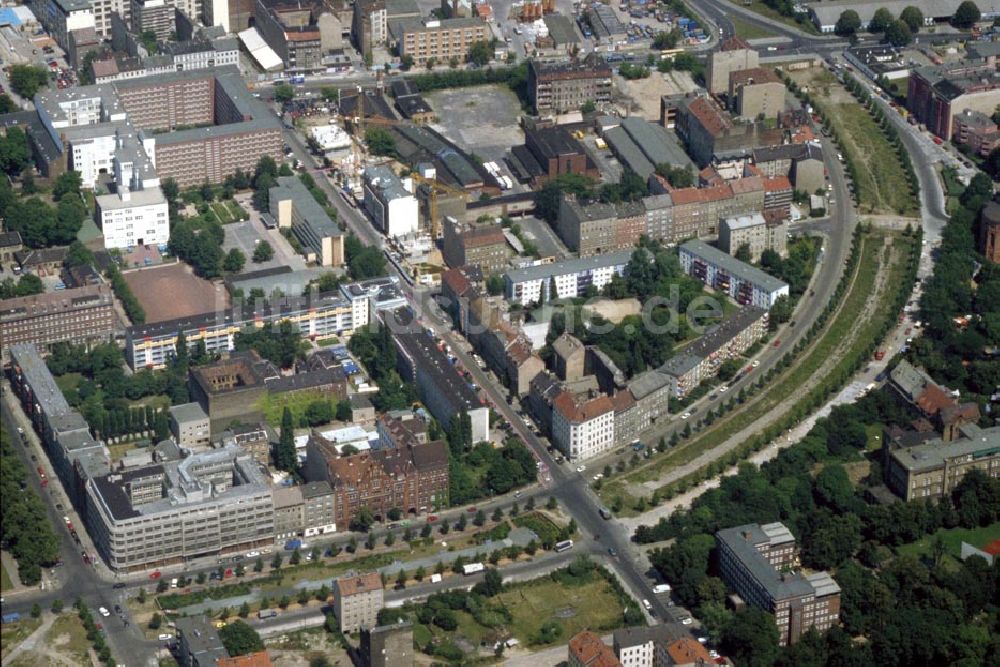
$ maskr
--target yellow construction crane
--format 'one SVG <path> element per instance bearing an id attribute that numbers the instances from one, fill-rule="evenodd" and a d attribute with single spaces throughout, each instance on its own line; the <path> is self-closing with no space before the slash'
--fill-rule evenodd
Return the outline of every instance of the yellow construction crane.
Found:
<path id="1" fill-rule="evenodd" d="M 441 221 L 438 215 L 437 206 L 437 196 L 439 190 L 449 194 L 453 194 L 459 196 L 463 201 L 467 201 L 468 193 L 466 190 L 443 183 L 438 180 L 425 177 L 416 172 L 410 174 L 415 183 L 428 186 L 429 194 L 429 214 L 432 239 L 440 238 L 441 234 Z"/>

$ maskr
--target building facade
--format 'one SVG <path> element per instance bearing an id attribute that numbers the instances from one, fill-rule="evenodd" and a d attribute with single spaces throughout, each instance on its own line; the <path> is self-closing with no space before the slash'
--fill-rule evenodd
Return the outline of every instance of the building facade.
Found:
<path id="1" fill-rule="evenodd" d="M 564 391 L 553 400 L 552 421 L 552 443 L 572 461 L 580 461 L 592 458 L 610 450 L 615 446 L 615 410 L 611 399 L 604 395 L 580 402 L 568 391 Z"/>
<path id="2" fill-rule="evenodd" d="M 344 262 L 344 235 L 340 228 L 319 205 L 297 176 L 283 176 L 277 178 L 277 185 L 271 188 L 269 194 L 269 209 L 280 229 L 290 229 L 304 249 L 307 261 L 330 267 L 342 266 Z"/>
<path id="3" fill-rule="evenodd" d="M 366 667 L 412 667 L 414 663 L 413 630 L 412 624 L 408 622 L 390 625 L 380 626 L 369 629 L 365 628 L 361 629 L 360 652 Z"/>
<path id="4" fill-rule="evenodd" d="M 187 403 L 169 407 L 171 433 L 179 446 L 191 449 L 198 449 L 207 448 L 211 441 L 210 419 L 198 403 Z"/>
<path id="5" fill-rule="evenodd" d="M 453 58 L 463 62 L 467 59 L 471 47 L 474 43 L 487 41 L 492 35 L 489 30 L 486 23 L 476 18 L 455 18 L 453 19 L 403 19 L 389 24 L 389 30 L 396 42 L 398 54 L 403 58 L 411 57 L 417 66 L 425 65 L 430 59 L 440 63 L 448 62 Z"/>
<path id="6" fill-rule="evenodd" d="M 112 337 L 117 327 L 113 295 L 110 287 L 104 284 L 77 287 L 60 291 L 7 299 L 0 301 L 0 347 L 5 357 L 11 346 L 21 343 L 31 343 L 44 349 L 58 342 L 67 342 L 75 344 L 88 344 L 96 342 L 105 342 Z"/>
<path id="7" fill-rule="evenodd" d="M 994 64 L 963 61 L 955 64 L 915 68 L 908 80 L 907 107 L 920 123 L 925 124 L 930 131 L 946 141 L 952 138 L 954 117 L 968 110 L 980 112 L 988 115 L 993 113 L 1000 101 L 1000 74 Z"/>
<path id="8" fill-rule="evenodd" d="M 717 290 L 725 293 L 741 305 L 750 305 L 766 309 L 770 309 L 778 298 L 789 294 L 789 285 L 748 264 L 739 261 L 726 253 L 698 240 L 692 240 L 683 244 L 680 249 L 680 263 L 685 272 Z"/>
<path id="9" fill-rule="evenodd" d="M 969 471 L 978 470 L 990 477 L 1000 477 L 1000 427 L 983 429 L 972 423 L 958 427 L 959 436 L 949 441 L 939 438 L 911 447 L 886 449 L 886 482 L 890 489 L 905 500 L 938 499 L 949 495 Z"/>
<path id="10" fill-rule="evenodd" d="M 159 187 L 140 190 L 133 192 L 126 186 L 120 186 L 115 193 L 95 196 L 96 207 L 95 216 L 104 237 L 105 248 L 127 249 L 136 246 L 166 244 L 169 240 L 169 226 L 168 203 Z"/>
<path id="11" fill-rule="evenodd" d="M 378 229 L 390 237 L 398 237 L 416 233 L 419 227 L 419 208 L 410 179 L 401 179 L 387 166 L 368 167 L 364 173 L 364 206 Z"/>
<path id="12" fill-rule="evenodd" d="M 478 223 L 464 223 L 450 217 L 446 217 L 443 224 L 443 256 L 446 263 L 453 268 L 468 266 L 478 267 L 485 276 L 501 272 L 507 266 L 508 254 L 507 242 L 500 224 L 493 221 Z"/>
<path id="13" fill-rule="evenodd" d="M 708 60 L 708 65 L 705 77 L 709 92 L 715 94 L 729 93 L 730 74 L 737 71 L 755 68 L 759 66 L 759 55 L 748 43 L 739 38 L 733 38 L 723 42 L 720 49 L 712 53 Z"/>
<path id="14" fill-rule="evenodd" d="M 582 295 L 590 286 L 599 291 L 603 289 L 615 275 L 622 276 L 626 267 L 632 256 L 632 250 L 621 250 L 596 256 L 547 264 L 540 264 L 510 271 L 504 275 L 506 287 L 505 293 L 508 299 L 516 300 L 523 304 L 537 303 L 543 300 L 551 300 L 559 298 L 572 298 Z"/>
<path id="15" fill-rule="evenodd" d="M 1000 263 L 1000 204 L 991 201 L 986 204 L 980 214 L 978 237 L 978 243 L 979 251 L 990 261 L 994 263 Z"/>
<path id="16" fill-rule="evenodd" d="M 732 255 L 736 255 L 741 246 L 748 246 L 751 261 L 758 262 L 764 250 L 771 250 L 783 257 L 787 256 L 787 224 L 783 220 L 770 225 L 761 214 L 721 220 L 719 239 L 719 248 Z"/>

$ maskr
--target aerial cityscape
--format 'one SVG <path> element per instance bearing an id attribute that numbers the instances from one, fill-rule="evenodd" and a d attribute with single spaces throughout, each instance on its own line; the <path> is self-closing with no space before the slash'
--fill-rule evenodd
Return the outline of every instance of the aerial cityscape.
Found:
<path id="1" fill-rule="evenodd" d="M 518 667 L 994 666 L 1000 651 L 1000 46 L 999 0 L 0 0 L 0 664 L 4 667 L 277 667 L 491 665 Z"/>

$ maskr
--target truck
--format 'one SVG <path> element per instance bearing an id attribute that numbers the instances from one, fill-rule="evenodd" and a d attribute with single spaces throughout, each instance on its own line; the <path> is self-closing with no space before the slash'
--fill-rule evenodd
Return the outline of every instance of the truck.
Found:
<path id="1" fill-rule="evenodd" d="M 604 507 L 599 507 L 599 513 L 602 518 L 606 520 L 611 520 L 612 514 L 608 508 Z"/>
<path id="2" fill-rule="evenodd" d="M 654 585 L 653 590 L 654 594 L 660 595 L 661 594 L 668 593 L 672 590 L 670 584 L 659 584 L 655 586 Z"/>
<path id="3" fill-rule="evenodd" d="M 276 610 L 272 609 L 266 609 L 258 611 L 258 619 L 266 619 L 275 617 L 279 614 Z"/>
<path id="4" fill-rule="evenodd" d="M 305 83 L 305 75 L 295 75 L 290 78 L 290 82 L 294 85 L 300 85 Z"/>
<path id="5" fill-rule="evenodd" d="M 483 564 L 478 562 L 474 563 L 467 564 L 463 566 L 463 574 L 467 576 L 484 571 L 485 568 Z"/>
<path id="6" fill-rule="evenodd" d="M 303 544 L 301 540 L 296 538 L 286 542 L 284 549 L 288 551 L 293 551 L 297 549 L 301 550 L 303 548 Z"/>

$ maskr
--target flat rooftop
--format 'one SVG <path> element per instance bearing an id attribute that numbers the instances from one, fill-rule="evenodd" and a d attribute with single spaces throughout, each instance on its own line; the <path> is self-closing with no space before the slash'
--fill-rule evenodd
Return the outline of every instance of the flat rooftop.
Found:
<path id="1" fill-rule="evenodd" d="M 681 246 L 681 251 L 686 251 L 726 271 L 729 275 L 751 283 L 770 292 L 774 292 L 789 287 L 786 283 L 749 264 L 745 263 L 726 253 L 700 240 L 690 240 Z"/>
<path id="2" fill-rule="evenodd" d="M 419 371 L 429 376 L 434 386 L 443 395 L 448 397 L 459 409 L 473 410 L 483 407 L 477 395 L 457 372 L 448 359 L 435 345 L 433 339 L 421 332 L 394 333 L 394 339 L 397 344 L 412 361 Z"/>
<path id="3" fill-rule="evenodd" d="M 541 264 L 508 271 L 505 275 L 508 281 L 515 284 L 523 282 L 543 279 L 558 275 L 562 275 L 610 267 L 627 265 L 633 253 L 631 248 L 610 253 L 548 264 Z"/>

